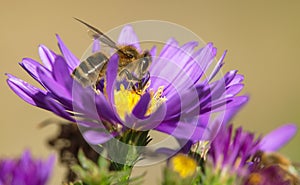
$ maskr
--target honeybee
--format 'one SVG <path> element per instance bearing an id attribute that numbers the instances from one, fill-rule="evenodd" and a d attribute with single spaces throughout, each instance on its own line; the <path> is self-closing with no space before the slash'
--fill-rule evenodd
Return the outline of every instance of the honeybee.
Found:
<path id="1" fill-rule="evenodd" d="M 293 163 L 288 159 L 282 155 L 278 153 L 274 152 L 268 153 L 260 151 L 259 151 L 253 156 L 252 161 L 254 164 L 254 171 L 258 171 L 272 166 L 278 167 L 283 175 L 284 180 L 285 180 L 291 183 L 289 184 L 296 185 L 300 185 L 300 176 L 299 172 L 296 168 L 296 164 Z"/>
<path id="2" fill-rule="evenodd" d="M 93 39 L 97 39 L 103 43 L 111 48 L 115 49 L 119 57 L 118 70 L 118 78 L 127 80 L 128 84 L 128 87 L 138 93 L 144 88 L 150 78 L 150 74 L 148 70 L 152 62 L 152 58 L 150 54 L 147 50 L 141 53 L 137 51 L 137 49 L 133 45 L 119 46 L 111 39 L 98 29 L 79 19 L 73 18 L 88 27 L 90 34 L 93 38 Z M 104 77 L 106 72 L 107 66 L 109 59 L 104 53 L 100 52 L 96 52 L 80 63 L 79 66 L 74 69 L 71 75 L 74 79 L 78 81 L 83 87 L 91 86 L 96 93 L 99 93 L 97 86 Z"/>

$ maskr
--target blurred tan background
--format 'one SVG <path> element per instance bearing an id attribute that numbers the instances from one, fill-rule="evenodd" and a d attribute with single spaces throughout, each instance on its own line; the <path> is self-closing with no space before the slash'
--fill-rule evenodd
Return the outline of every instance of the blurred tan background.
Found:
<path id="1" fill-rule="evenodd" d="M 47 118 L 56 117 L 51 113 L 41 110 L 29 105 L 15 95 L 8 87 L 5 81 L 4 73 L 8 72 L 28 81 L 34 82 L 21 68 L 18 64 L 23 57 L 30 57 L 39 60 L 37 49 L 39 44 L 44 44 L 55 51 L 58 51 L 54 34 L 58 32 L 69 48 L 79 57 L 89 44 L 86 34 L 80 25 L 71 18 L 78 17 L 89 22 L 105 31 L 109 30 L 119 25 L 138 20 L 153 19 L 170 21 L 186 27 L 198 35 L 207 42 L 212 41 L 218 49 L 218 57 L 225 48 L 229 50 L 223 72 L 233 69 L 237 69 L 246 76 L 244 92 L 250 94 L 252 100 L 234 120 L 235 125 L 243 125 L 248 129 L 263 134 L 284 123 L 293 122 L 300 126 L 300 71 L 300 55 L 300 1 L 226 1 L 213 2 L 203 1 L 121 1 L 54 1 L 2 1 L 0 9 L 1 20 L 0 39 L 1 108 L 0 127 L 0 156 L 18 156 L 24 148 L 30 148 L 35 156 L 47 157 L 51 152 L 44 144 L 45 140 L 54 134 L 56 127 L 52 126 L 42 129 L 37 128 L 38 124 Z M 300 134 L 298 134 L 289 145 L 283 148 L 282 152 L 294 160 L 300 162 Z M 148 171 L 146 184 L 156 184 L 159 180 L 161 172 L 160 164 L 146 168 L 139 168 L 135 171 Z M 63 170 L 61 167 L 56 167 L 51 184 L 60 184 Z"/>

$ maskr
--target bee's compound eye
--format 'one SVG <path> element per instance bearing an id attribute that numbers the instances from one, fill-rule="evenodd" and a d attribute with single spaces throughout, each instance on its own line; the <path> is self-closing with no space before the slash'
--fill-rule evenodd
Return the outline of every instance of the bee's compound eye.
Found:
<path id="1" fill-rule="evenodd" d="M 134 55 L 130 53 L 127 53 L 127 57 L 131 59 L 134 58 Z"/>
<path id="2" fill-rule="evenodd" d="M 150 64 L 149 61 L 150 60 L 146 57 L 142 59 L 141 64 L 141 70 L 143 71 L 147 71 Z"/>

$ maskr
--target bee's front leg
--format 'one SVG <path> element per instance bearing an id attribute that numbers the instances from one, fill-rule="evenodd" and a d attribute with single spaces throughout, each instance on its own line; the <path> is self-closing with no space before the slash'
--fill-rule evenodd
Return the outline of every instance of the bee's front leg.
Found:
<path id="1" fill-rule="evenodd" d="M 140 79 L 138 85 L 140 90 L 141 88 L 143 90 L 145 86 L 146 86 L 150 79 L 150 73 L 151 72 L 147 71 L 146 75 L 143 81 L 143 79 Z"/>
<path id="2" fill-rule="evenodd" d="M 128 88 L 132 88 L 132 90 L 134 90 L 137 94 L 141 94 L 140 93 L 139 91 L 142 90 L 138 88 L 140 87 L 137 88 L 134 83 L 136 82 L 140 83 L 141 80 L 135 76 L 126 69 L 124 69 L 120 71 L 119 76 L 121 77 L 125 75 L 126 79 L 129 83 Z"/>
<path id="3" fill-rule="evenodd" d="M 100 94 L 100 90 L 98 89 L 97 88 L 95 83 L 94 85 L 93 83 L 92 88 L 97 95 L 99 95 Z"/>

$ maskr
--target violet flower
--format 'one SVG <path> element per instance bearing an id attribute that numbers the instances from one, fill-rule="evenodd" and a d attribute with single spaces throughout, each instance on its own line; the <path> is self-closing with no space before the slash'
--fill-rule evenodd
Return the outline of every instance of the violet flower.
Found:
<path id="1" fill-rule="evenodd" d="M 153 60 L 149 70 L 150 76 L 148 87 L 139 95 L 135 94 L 120 86 L 115 88 L 115 82 L 117 77 L 118 55 L 112 54 L 108 63 L 105 79 L 105 86 L 103 82 L 98 85 L 100 93 L 96 94 L 91 87 L 84 88 L 70 76 L 72 71 L 80 64 L 80 60 L 75 57 L 64 44 L 59 36 L 57 36 L 58 42 L 62 55 L 55 53 L 43 45 L 39 46 L 39 54 L 43 65 L 30 58 L 24 58 L 20 64 L 43 88 L 36 87 L 8 73 L 7 83 L 15 93 L 29 104 L 52 112 L 57 115 L 87 128 L 93 128 L 83 133 L 86 140 L 92 144 L 100 144 L 120 135 L 130 129 L 141 131 L 147 131 L 152 129 L 169 134 L 179 139 L 195 142 L 200 140 L 209 121 L 210 114 L 239 106 L 247 101 L 247 96 L 236 96 L 243 87 L 243 76 L 238 74 L 236 70 L 230 71 L 218 80 L 213 80 L 224 64 L 225 51 L 210 75 L 206 72 L 216 55 L 217 50 L 211 42 L 203 48 L 196 49 L 198 42 L 189 42 L 180 46 L 175 39 L 169 39 L 161 51 L 157 56 L 155 46 L 150 50 Z M 117 43 L 121 45 L 133 45 L 138 51 L 142 51 L 137 37 L 131 26 L 125 26 L 121 32 Z M 97 51 L 99 45 L 95 44 L 93 50 Z"/>
<path id="2" fill-rule="evenodd" d="M 54 162 L 54 156 L 49 157 L 48 160 L 42 161 L 44 160 L 36 159 L 32 158 L 32 157 L 29 151 L 25 151 L 21 157 L 20 159 L 0 159 L 0 185 L 46 185 L 51 175 L 52 170 Z"/>
<path id="3" fill-rule="evenodd" d="M 245 175 L 249 174 L 251 168 L 249 168 L 250 163 L 249 162 L 252 157 L 259 151 L 268 152 L 272 151 L 273 152 L 279 149 L 289 141 L 296 133 L 297 127 L 293 124 L 287 124 L 278 128 L 271 132 L 263 138 L 255 138 L 254 134 L 249 132 L 243 131 L 244 130 L 240 127 L 234 131 L 232 125 L 222 127 L 218 133 L 215 139 L 211 142 L 211 147 L 208 153 L 208 158 L 213 164 L 216 171 L 222 171 L 226 174 L 236 174 Z M 267 169 L 266 173 L 269 171 Z"/>

